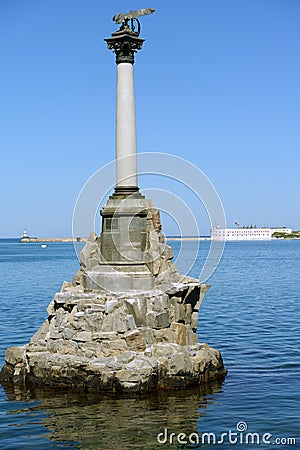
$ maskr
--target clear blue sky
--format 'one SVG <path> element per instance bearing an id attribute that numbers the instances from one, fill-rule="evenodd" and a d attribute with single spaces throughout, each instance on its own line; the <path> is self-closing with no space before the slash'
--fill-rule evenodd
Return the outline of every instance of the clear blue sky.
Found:
<path id="1" fill-rule="evenodd" d="M 136 57 L 135 74 L 138 145 L 138 152 L 164 152 L 183 157 L 195 164 L 209 177 L 221 197 L 229 226 L 237 219 L 242 224 L 300 227 L 299 197 L 300 187 L 300 0 L 208 0 L 164 1 L 44 0 L 0 0 L 0 127 L 1 169 L 0 188 L 1 210 L 0 237 L 20 236 L 25 225 L 33 236 L 71 236 L 74 203 L 83 185 L 94 172 L 114 158 L 115 134 L 115 67 L 113 55 L 102 41 L 117 29 L 111 19 L 115 13 L 143 7 L 156 7 L 156 14 L 142 19 L 142 37 L 146 39 L 143 50 Z M 169 235 L 174 231 L 171 226 L 165 230 Z"/>

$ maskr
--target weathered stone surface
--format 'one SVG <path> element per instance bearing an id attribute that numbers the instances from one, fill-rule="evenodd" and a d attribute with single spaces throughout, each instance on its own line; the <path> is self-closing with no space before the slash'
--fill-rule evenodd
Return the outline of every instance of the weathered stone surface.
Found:
<path id="1" fill-rule="evenodd" d="M 112 315 L 105 315 L 103 319 L 102 328 L 102 332 L 108 332 L 115 331 L 114 326 L 114 316 Z"/>
<path id="2" fill-rule="evenodd" d="M 186 333 L 186 327 L 184 324 L 180 323 L 172 323 L 171 326 L 171 330 L 174 331 L 175 335 L 175 343 L 179 345 L 184 346 L 187 344 Z"/>
<path id="3" fill-rule="evenodd" d="M 84 315 L 84 329 L 87 331 L 95 332 L 99 332 L 101 329 L 101 327 L 103 319 L 103 313 L 101 312 L 95 311 L 91 309 L 86 309 Z"/>
<path id="4" fill-rule="evenodd" d="M 92 339 L 92 333 L 90 332 L 84 331 L 80 331 L 76 333 L 75 333 L 73 337 L 73 340 L 76 341 L 84 342 L 91 341 Z"/>
<path id="5" fill-rule="evenodd" d="M 106 314 L 110 314 L 119 304 L 118 300 L 114 299 L 116 300 L 108 300 L 105 305 L 105 312 Z"/>
<path id="6" fill-rule="evenodd" d="M 152 329 L 148 327 L 140 327 L 139 329 L 142 334 L 143 337 L 147 345 L 151 345 L 155 343 L 156 342 L 155 335 L 154 337 L 155 330 Z"/>
<path id="7" fill-rule="evenodd" d="M 125 309 L 125 307 L 121 307 L 115 312 L 114 317 L 114 330 L 119 333 L 125 333 L 128 329 L 126 321 L 127 316 L 127 312 Z"/>
<path id="8" fill-rule="evenodd" d="M 5 355 L 5 361 L 11 365 L 15 365 L 19 363 L 23 363 L 26 359 L 26 346 L 22 346 L 24 347 L 12 347 L 7 349 Z"/>
<path id="9" fill-rule="evenodd" d="M 49 322 L 50 321 L 46 320 L 39 329 L 32 337 L 30 340 L 30 343 L 37 343 L 42 340 L 45 340 L 45 338 L 49 330 Z"/>
<path id="10" fill-rule="evenodd" d="M 168 312 L 161 312 L 156 315 L 156 319 L 157 325 L 156 327 L 160 329 L 164 328 L 168 328 L 170 324 L 170 317 Z"/>
<path id="11" fill-rule="evenodd" d="M 123 353 L 127 348 L 125 341 L 122 339 L 119 339 L 115 340 L 106 340 L 102 342 L 101 347 L 102 352 L 104 356 L 117 355 L 119 355 Z"/>
<path id="12" fill-rule="evenodd" d="M 156 314 L 155 316 L 154 312 L 148 312 L 146 316 L 146 326 L 152 329 L 158 328 L 157 327 Z"/>
<path id="13" fill-rule="evenodd" d="M 146 348 L 146 343 L 141 332 L 139 330 L 136 330 L 128 332 L 124 335 L 124 337 L 127 345 L 130 350 L 136 351 L 140 352 L 145 350 Z"/>
<path id="14" fill-rule="evenodd" d="M 47 312 L 49 315 L 50 316 L 54 315 L 55 311 L 55 305 L 54 298 L 50 303 L 47 308 Z"/>
<path id="15" fill-rule="evenodd" d="M 133 315 L 135 322 L 138 327 L 147 325 L 146 324 L 147 306 L 147 300 L 145 297 L 141 296 L 137 298 L 128 298 L 126 301 L 128 312 L 132 315 Z"/>
<path id="16" fill-rule="evenodd" d="M 127 330 L 132 330 L 136 328 L 136 325 L 133 315 L 129 315 L 129 313 L 126 317 L 126 324 Z"/>
<path id="17" fill-rule="evenodd" d="M 170 367 L 169 372 L 171 375 L 184 375 L 186 372 L 185 362 L 184 354 L 181 352 L 179 352 L 177 353 L 171 357 L 170 363 Z"/>
<path id="18" fill-rule="evenodd" d="M 85 389 L 91 389 L 137 393 L 159 389 L 179 389 L 205 382 L 225 375 L 225 371 L 220 353 L 205 344 L 199 344 L 196 331 L 198 324 L 198 307 L 202 300 L 205 290 L 201 285 L 184 277 L 179 285 L 174 284 L 168 292 L 155 291 L 151 293 L 131 292 L 129 296 L 125 294 L 111 294 L 95 292 L 85 292 L 78 286 L 68 287 L 63 292 L 57 293 L 48 308 L 49 317 L 31 339 L 27 346 L 9 348 L 6 353 L 6 364 L 1 373 L 0 378 L 18 383 L 29 383 L 69 386 Z"/>
<path id="19" fill-rule="evenodd" d="M 70 327 L 65 327 L 63 330 L 63 338 L 67 340 L 71 340 L 73 338 L 74 334 L 74 329 L 73 329 Z"/>
<path id="20" fill-rule="evenodd" d="M 112 340 L 117 339 L 118 335 L 118 333 L 113 331 L 111 332 L 107 332 L 103 331 L 105 332 L 93 333 L 92 335 L 92 339 L 97 341 L 108 340 Z"/>
<path id="21" fill-rule="evenodd" d="M 196 331 L 198 324 L 198 312 L 193 312 L 191 316 L 191 326 L 194 331 Z"/>
<path id="22" fill-rule="evenodd" d="M 77 353 L 85 357 L 89 358 L 102 356 L 103 352 L 102 351 L 102 346 L 100 342 L 94 341 L 89 341 L 87 342 L 78 344 L 79 351 L 77 351 Z"/>
<path id="23" fill-rule="evenodd" d="M 80 261 L 81 265 L 84 269 L 89 270 L 98 265 L 100 260 L 101 260 L 101 255 L 98 243 L 98 239 L 97 235 L 93 232 L 92 232 L 89 237 L 86 243 L 86 244 L 80 254 Z"/>
<path id="24" fill-rule="evenodd" d="M 196 334 L 192 329 L 190 325 L 186 325 L 186 345 L 191 346 L 196 345 L 198 342 L 198 338 Z"/>
<path id="25" fill-rule="evenodd" d="M 160 342 L 164 343 L 171 343 L 175 342 L 175 335 L 174 331 L 170 328 L 165 328 L 167 329 L 154 330 L 155 341 L 158 343 Z"/>

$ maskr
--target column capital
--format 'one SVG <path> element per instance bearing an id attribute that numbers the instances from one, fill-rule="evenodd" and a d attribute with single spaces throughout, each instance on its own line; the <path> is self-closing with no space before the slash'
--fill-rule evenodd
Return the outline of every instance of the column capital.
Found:
<path id="1" fill-rule="evenodd" d="M 112 34 L 110 38 L 105 39 L 108 49 L 112 50 L 116 55 L 116 64 L 127 63 L 134 64 L 134 55 L 137 51 L 141 49 L 144 41 L 144 39 L 139 38 L 137 33 L 133 31 L 128 27 L 124 27 L 124 28 Z"/>

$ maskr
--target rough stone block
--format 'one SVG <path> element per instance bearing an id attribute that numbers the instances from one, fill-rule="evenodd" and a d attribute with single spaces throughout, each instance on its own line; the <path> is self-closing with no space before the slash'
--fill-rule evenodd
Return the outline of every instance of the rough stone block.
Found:
<path id="1" fill-rule="evenodd" d="M 169 370 L 169 367 L 170 359 L 165 357 L 161 357 L 157 359 L 158 375 L 159 379 L 163 379 L 167 374 Z"/>
<path id="2" fill-rule="evenodd" d="M 63 337 L 62 331 L 61 331 L 57 328 L 52 328 L 50 331 L 50 339 L 55 340 L 55 339 L 59 339 Z"/>
<path id="3" fill-rule="evenodd" d="M 151 329 L 146 327 L 141 327 L 143 328 L 139 328 L 140 333 L 141 332 L 144 339 L 147 345 L 151 345 L 155 343 L 156 342 L 154 334 L 154 330 Z"/>
<path id="4" fill-rule="evenodd" d="M 129 349 L 135 351 L 141 352 L 145 350 L 146 348 L 146 343 L 143 337 L 141 332 L 138 330 L 128 331 L 124 336 L 124 338 L 126 342 Z"/>
<path id="5" fill-rule="evenodd" d="M 130 299 L 130 298 L 126 300 L 126 303 L 129 314 L 132 314 L 134 318 L 135 322 L 137 326 L 144 326 L 148 323 L 146 322 L 147 306 L 147 302 L 145 297 L 140 297 L 138 298 L 134 298 Z"/>
<path id="6" fill-rule="evenodd" d="M 172 321 L 177 322 L 185 322 L 186 316 L 185 304 L 184 306 L 183 304 L 176 302 L 178 301 L 174 301 L 174 297 L 171 302 L 172 320 Z"/>
<path id="7" fill-rule="evenodd" d="M 6 350 L 5 356 L 5 360 L 8 364 L 15 365 L 18 363 L 24 363 L 26 360 L 26 346 L 21 346 L 23 347 L 11 347 Z"/>
<path id="8" fill-rule="evenodd" d="M 98 341 L 107 340 L 112 340 L 117 339 L 118 335 L 118 333 L 116 332 L 96 332 L 92 334 L 92 340 Z"/>
<path id="9" fill-rule="evenodd" d="M 50 340 L 47 344 L 46 348 L 48 352 L 52 353 L 56 353 L 60 352 L 65 342 L 63 339 L 58 339 L 54 340 Z"/>
<path id="10" fill-rule="evenodd" d="M 155 330 L 154 329 L 155 342 L 160 343 L 160 342 L 167 343 L 174 343 L 175 341 L 175 335 L 174 331 L 169 328 L 165 328 L 167 329 Z"/>
<path id="11" fill-rule="evenodd" d="M 55 314 L 54 303 L 55 305 L 54 298 L 49 304 L 47 308 L 47 313 L 50 315 L 48 316 L 53 316 Z"/>
<path id="12" fill-rule="evenodd" d="M 57 351 L 62 354 L 69 354 L 74 355 L 78 353 L 78 344 L 75 342 L 71 340 L 59 340 L 55 341 L 55 343 L 57 346 Z"/>
<path id="13" fill-rule="evenodd" d="M 203 354 L 197 354 L 196 356 L 192 358 L 193 362 L 193 370 L 197 373 L 204 373 L 204 371 L 207 365 L 207 361 L 205 355 Z"/>
<path id="14" fill-rule="evenodd" d="M 148 298 L 147 301 L 147 308 L 149 311 L 153 311 L 160 312 L 168 309 L 170 305 L 169 300 L 169 296 L 166 294 L 160 294 L 162 295 L 158 295 Z"/>
<path id="15" fill-rule="evenodd" d="M 86 331 L 97 332 L 101 331 L 103 318 L 103 313 L 101 312 L 96 312 L 92 310 L 87 310 L 85 311 L 84 320 L 84 328 Z"/>
<path id="16" fill-rule="evenodd" d="M 186 344 L 187 339 L 186 338 L 186 327 L 184 324 L 178 323 L 172 323 L 171 326 L 171 330 L 174 331 L 175 337 L 175 343 L 182 346 L 185 346 Z"/>
<path id="17" fill-rule="evenodd" d="M 191 322 L 191 326 L 193 330 L 196 330 L 198 325 L 199 315 L 198 317 L 198 312 L 194 312 L 192 313 Z"/>
<path id="18" fill-rule="evenodd" d="M 78 311 L 77 306 L 76 306 L 71 313 L 70 315 L 69 313 L 68 322 L 77 330 L 79 330 L 84 328 L 84 312 L 82 311 Z"/>
<path id="19" fill-rule="evenodd" d="M 80 254 L 80 261 L 81 267 L 87 270 L 91 269 L 92 265 L 92 261 L 96 261 L 98 265 L 100 257 L 100 252 L 99 248 L 97 235 L 93 232 L 92 232 L 89 237 L 85 245 Z"/>
<path id="20" fill-rule="evenodd" d="M 131 362 L 135 358 L 136 354 L 136 352 L 132 351 L 124 351 L 121 355 L 117 356 L 117 358 L 120 364 L 125 365 L 126 365 Z"/>
<path id="21" fill-rule="evenodd" d="M 67 323 L 68 317 L 68 313 L 64 308 L 60 308 L 56 311 L 55 318 L 55 327 L 58 327 L 62 326 Z"/>
<path id="22" fill-rule="evenodd" d="M 101 350 L 104 356 L 113 356 L 122 354 L 127 348 L 126 344 L 124 340 L 125 339 L 118 339 L 116 340 L 104 340 L 101 344 Z"/>
<path id="23" fill-rule="evenodd" d="M 157 326 L 156 315 L 152 312 L 148 312 L 146 316 L 146 325 L 149 327 L 153 329 L 157 328 Z"/>
<path id="24" fill-rule="evenodd" d="M 155 358 L 166 357 L 166 358 L 171 357 L 171 355 L 178 352 L 179 351 L 178 347 L 174 344 L 164 343 L 158 343 L 153 345 L 153 355 Z"/>
<path id="25" fill-rule="evenodd" d="M 126 324 L 127 330 L 131 330 L 136 329 L 136 324 L 134 318 L 134 316 L 132 315 L 127 315 L 126 318 Z"/>
<path id="26" fill-rule="evenodd" d="M 169 313 L 167 312 L 163 312 L 156 315 L 156 321 L 157 323 L 156 328 L 160 328 L 159 329 L 163 328 L 167 328 L 170 324 L 170 320 Z"/>
<path id="27" fill-rule="evenodd" d="M 127 315 L 123 310 L 119 309 L 115 312 L 114 317 L 114 331 L 118 332 L 119 333 L 125 333 L 128 329 L 126 321 Z"/>
<path id="28" fill-rule="evenodd" d="M 105 315 L 103 319 L 102 326 L 102 332 L 110 332 L 115 331 L 114 328 L 114 315 L 112 314 L 108 315 Z"/>
<path id="29" fill-rule="evenodd" d="M 131 383 L 141 383 L 146 382 L 153 373 L 153 367 L 146 361 L 138 359 L 135 359 L 128 364 L 127 364 L 126 368 L 115 373 L 115 375 L 121 384 L 130 382 Z"/>
<path id="30" fill-rule="evenodd" d="M 190 325 L 187 325 L 186 328 L 186 341 L 188 346 L 198 345 L 198 339 L 197 335 L 192 329 Z"/>
<path id="31" fill-rule="evenodd" d="M 63 333 L 63 338 L 67 340 L 71 340 L 72 339 L 74 334 L 74 330 L 71 328 L 67 328 L 66 326 L 63 330 L 62 335 Z"/>
<path id="32" fill-rule="evenodd" d="M 30 343 L 37 343 L 41 340 L 44 340 L 49 330 L 49 322 L 50 321 L 46 320 L 39 329 L 32 337 L 30 340 Z"/>
<path id="33" fill-rule="evenodd" d="M 122 363 L 117 359 L 119 358 L 113 357 L 108 357 L 106 358 L 105 359 L 105 366 L 106 370 L 111 370 L 118 371 L 122 369 Z"/>
<path id="34" fill-rule="evenodd" d="M 99 342 L 94 341 L 90 342 L 86 342 L 80 345 L 81 354 L 86 357 L 88 358 L 97 357 L 101 357 L 102 355 L 102 350 L 101 343 Z"/>
<path id="35" fill-rule="evenodd" d="M 119 303 L 118 300 L 109 300 L 106 302 L 105 309 L 105 313 L 108 314 L 112 313 L 116 307 L 117 307 Z"/>
<path id="36" fill-rule="evenodd" d="M 176 353 L 176 354 L 172 356 L 169 365 L 169 373 L 172 375 L 180 375 L 185 373 L 186 372 L 186 368 L 185 359 L 183 353 Z"/>
<path id="37" fill-rule="evenodd" d="M 76 333 L 75 333 L 73 337 L 74 342 L 75 341 L 84 342 L 91 341 L 92 337 L 92 333 L 90 332 L 84 331 L 80 331 Z"/>
<path id="38" fill-rule="evenodd" d="M 185 323 L 190 325 L 192 320 L 192 308 L 190 304 L 184 304 L 183 307 L 184 305 L 185 313 Z"/>

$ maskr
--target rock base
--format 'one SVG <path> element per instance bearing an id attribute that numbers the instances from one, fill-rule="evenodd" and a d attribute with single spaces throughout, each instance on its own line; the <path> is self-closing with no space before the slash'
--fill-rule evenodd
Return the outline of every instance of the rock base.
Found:
<path id="1" fill-rule="evenodd" d="M 150 294 L 140 293 L 113 294 L 92 292 L 88 293 L 77 289 L 57 293 L 48 308 L 49 317 L 31 339 L 30 343 L 22 347 L 11 347 L 6 352 L 5 363 L 0 376 L 1 381 L 9 380 L 17 384 L 31 383 L 53 386 L 67 386 L 80 389 L 140 393 L 163 389 L 175 389 L 188 387 L 224 377 L 226 373 L 220 352 L 204 344 L 199 344 L 196 332 L 198 321 L 198 310 L 208 286 L 187 280 L 164 293 L 154 291 Z"/>

